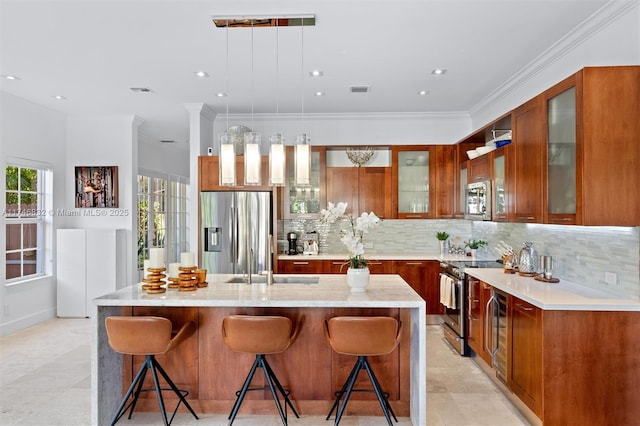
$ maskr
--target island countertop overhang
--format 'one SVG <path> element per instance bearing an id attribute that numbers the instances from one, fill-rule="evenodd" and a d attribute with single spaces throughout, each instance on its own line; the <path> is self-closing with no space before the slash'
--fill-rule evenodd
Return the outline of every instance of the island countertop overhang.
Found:
<path id="1" fill-rule="evenodd" d="M 365 293 L 351 293 L 344 274 L 326 274 L 314 275 L 320 278 L 317 284 L 259 284 L 229 283 L 225 282 L 236 275 L 230 274 L 207 274 L 208 287 L 186 292 L 172 289 L 160 294 L 147 294 L 138 283 L 94 299 L 96 306 L 180 306 L 203 307 L 219 306 L 233 307 L 324 307 L 328 306 L 365 308 L 384 307 L 415 308 L 426 307 L 425 302 L 399 275 L 371 274 L 369 287 Z M 288 275 L 283 276 L 305 277 L 299 274 Z"/>

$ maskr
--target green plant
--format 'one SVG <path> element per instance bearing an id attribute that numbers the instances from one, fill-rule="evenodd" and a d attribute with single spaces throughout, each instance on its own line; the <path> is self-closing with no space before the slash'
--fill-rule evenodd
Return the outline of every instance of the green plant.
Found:
<path id="1" fill-rule="evenodd" d="M 471 249 L 478 249 L 488 244 L 486 241 L 482 240 L 470 240 L 466 242 L 465 242 L 467 247 L 468 247 Z"/>
<path id="2" fill-rule="evenodd" d="M 438 240 L 443 241 L 447 240 L 449 238 L 449 234 L 445 231 L 440 231 L 436 233 L 436 236 Z"/>

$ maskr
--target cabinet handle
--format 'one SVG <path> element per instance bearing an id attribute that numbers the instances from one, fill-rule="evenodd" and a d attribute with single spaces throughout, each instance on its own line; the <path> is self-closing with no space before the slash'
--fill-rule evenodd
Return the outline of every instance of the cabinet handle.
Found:
<path id="1" fill-rule="evenodd" d="M 533 311 L 534 309 L 535 308 L 528 307 L 520 303 L 515 303 L 515 306 L 525 311 Z"/>
<path id="2" fill-rule="evenodd" d="M 406 265 L 422 265 L 422 262 L 406 262 Z"/>
<path id="3" fill-rule="evenodd" d="M 483 282 L 482 281 L 481 285 L 483 289 L 490 289 L 491 287 L 491 286 Z"/>
<path id="4" fill-rule="evenodd" d="M 516 218 L 516 219 L 521 220 L 535 220 L 535 217 L 531 216 L 519 216 L 517 217 Z"/>
<path id="5" fill-rule="evenodd" d="M 295 261 L 292 263 L 295 265 L 309 265 L 309 262 Z"/>
<path id="6" fill-rule="evenodd" d="M 406 213 L 405 218 L 420 218 L 424 217 L 421 215 L 417 215 L 407 214 Z"/>
<path id="7" fill-rule="evenodd" d="M 343 262 L 332 262 L 332 265 L 343 265 Z"/>
<path id="8" fill-rule="evenodd" d="M 379 262 L 373 262 L 369 261 L 368 263 L 371 265 L 380 265 L 383 263 Z"/>

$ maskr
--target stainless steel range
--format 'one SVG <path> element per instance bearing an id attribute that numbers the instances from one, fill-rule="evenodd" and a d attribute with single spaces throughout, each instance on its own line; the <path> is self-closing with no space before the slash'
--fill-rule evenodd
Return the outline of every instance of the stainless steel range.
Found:
<path id="1" fill-rule="evenodd" d="M 455 261 L 442 261 L 440 264 L 440 286 L 441 294 L 440 301 L 443 306 L 442 325 L 445 339 L 463 356 L 468 356 L 472 353 L 467 343 L 467 326 L 466 322 L 467 312 L 468 286 L 465 271 L 466 268 L 502 268 L 501 263 L 494 261 L 477 261 L 467 260 L 461 261 L 457 260 Z"/>

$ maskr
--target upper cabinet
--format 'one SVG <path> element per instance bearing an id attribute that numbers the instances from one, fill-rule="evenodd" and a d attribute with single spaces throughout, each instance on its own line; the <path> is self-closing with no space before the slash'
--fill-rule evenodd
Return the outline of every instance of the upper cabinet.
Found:
<path id="1" fill-rule="evenodd" d="M 514 110 L 512 114 L 512 129 L 513 139 L 510 156 L 507 160 L 508 195 L 511 209 L 510 221 L 514 222 L 537 223 L 542 223 L 543 219 L 542 200 L 542 160 L 544 144 L 544 105 L 542 96 L 538 96 Z"/>
<path id="2" fill-rule="evenodd" d="M 551 88 L 542 94 L 546 109 L 545 119 L 546 143 L 544 154 L 544 214 L 546 223 L 557 223 L 606 226 L 640 226 L 640 197 L 636 196 L 640 183 L 640 150 L 638 146 L 640 139 L 640 66 L 617 66 L 613 67 L 587 67 Z"/>
<path id="3" fill-rule="evenodd" d="M 294 167 L 295 162 L 293 147 L 289 146 L 287 149 L 286 169 L 287 168 L 286 184 L 283 193 L 283 217 L 286 219 L 308 219 L 319 218 L 321 209 L 326 208 L 326 151 L 325 147 L 312 146 L 311 161 L 310 185 L 298 186 L 295 185 Z"/>
<path id="4" fill-rule="evenodd" d="M 392 181 L 393 211 L 398 219 L 413 218 L 433 218 L 435 214 L 434 209 L 435 194 L 433 186 L 436 180 L 435 166 L 436 162 L 435 149 L 431 146 L 392 146 Z"/>
<path id="5" fill-rule="evenodd" d="M 363 166 L 357 167 L 349 160 L 348 151 L 343 148 L 329 147 L 327 151 L 326 183 L 327 189 L 327 200 L 334 203 L 343 202 L 348 203 L 346 213 L 358 216 L 365 212 L 374 212 L 378 217 L 392 218 L 391 199 L 389 195 L 391 188 L 390 150 L 384 146 L 374 149 L 373 157 Z"/>
<path id="6" fill-rule="evenodd" d="M 458 185 L 457 149 L 456 145 L 438 145 L 434 147 L 436 168 L 434 213 L 436 218 L 444 219 L 456 217 L 456 189 Z"/>

